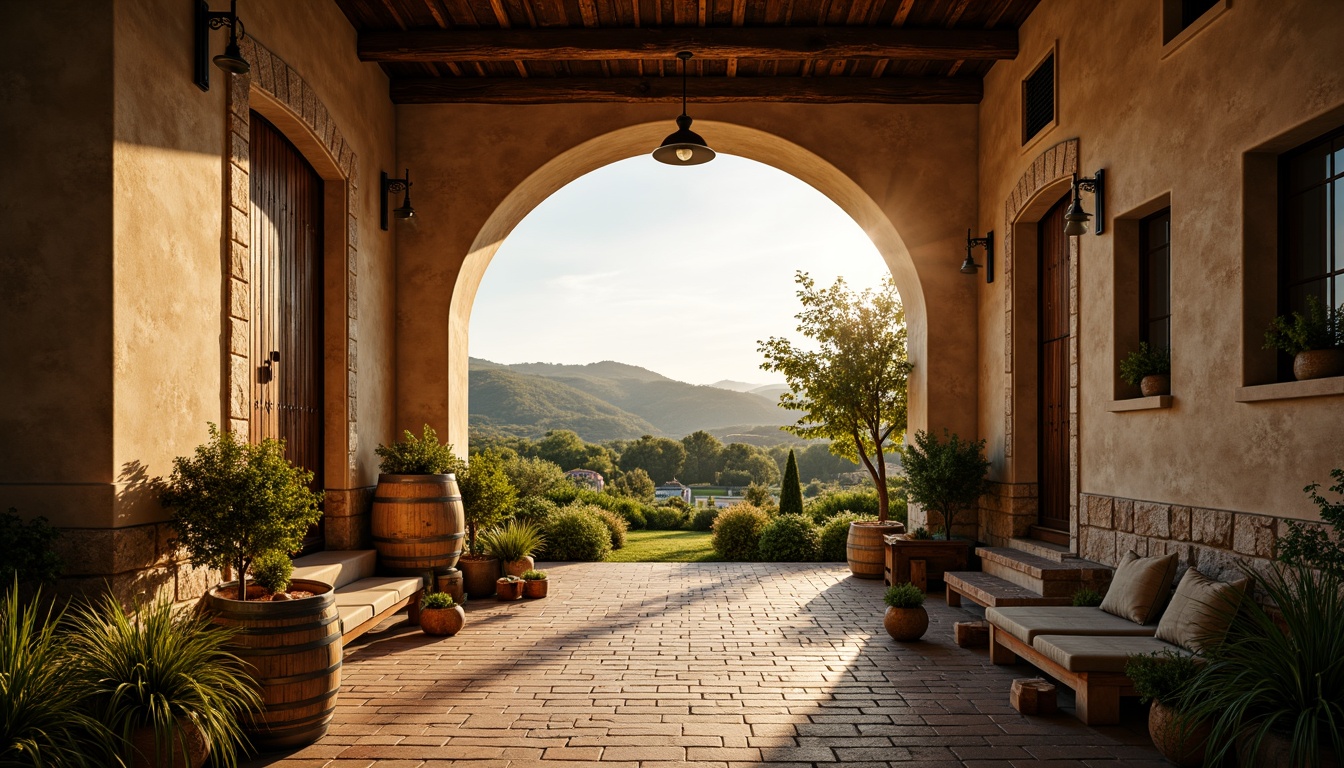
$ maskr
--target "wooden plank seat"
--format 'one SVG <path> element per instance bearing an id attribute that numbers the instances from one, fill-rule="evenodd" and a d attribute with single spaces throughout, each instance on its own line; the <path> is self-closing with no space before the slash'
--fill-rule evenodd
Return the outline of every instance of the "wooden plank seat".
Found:
<path id="1" fill-rule="evenodd" d="M 1072 597 L 1045 597 L 1031 590 L 995 576 L 977 571 L 945 572 L 943 576 L 946 586 L 946 600 L 949 607 L 959 607 L 963 597 L 985 608 L 1017 606 L 1068 606 L 1072 601 Z"/>
<path id="2" fill-rule="evenodd" d="M 317 580 L 333 585 L 344 643 L 349 643 L 402 609 L 407 608 L 411 624 L 418 624 L 419 604 L 424 587 L 421 577 L 375 577 L 376 555 L 375 550 L 330 550 L 298 558 L 294 562 L 293 577 Z"/>

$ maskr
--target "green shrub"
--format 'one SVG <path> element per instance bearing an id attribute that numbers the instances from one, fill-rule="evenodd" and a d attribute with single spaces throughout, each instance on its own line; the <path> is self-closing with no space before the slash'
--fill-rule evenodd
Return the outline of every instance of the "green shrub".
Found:
<path id="1" fill-rule="evenodd" d="M 919 526 L 911 534 L 911 538 L 915 540 L 932 540 L 934 537 L 932 532 L 924 526 Z"/>
<path id="2" fill-rule="evenodd" d="M 473 455 L 470 463 L 458 470 L 458 479 L 463 501 L 467 531 L 467 550 L 473 554 L 479 554 L 481 545 L 478 541 L 478 532 L 499 525 L 516 506 L 517 493 L 509 481 L 504 469 L 504 457 L 496 451 L 488 450 Z"/>
<path id="3" fill-rule="evenodd" d="M 0 583 L 7 584 L 17 578 L 20 583 L 54 583 L 63 568 L 61 560 L 52 547 L 60 532 L 50 525 L 45 517 L 36 517 L 26 523 L 21 519 L 16 509 L 10 508 L 7 513 L 0 515 Z"/>
<path id="4" fill-rule="evenodd" d="M 720 512 L 713 526 L 712 544 L 717 554 L 726 560 L 741 561 L 754 561 L 758 555 L 761 533 L 770 521 L 768 515 L 758 508 L 741 502 Z"/>
<path id="5" fill-rule="evenodd" d="M 646 526 L 645 516 L 652 508 L 634 499 L 598 492 L 569 483 L 552 488 L 545 497 L 562 508 L 577 503 L 588 504 L 612 511 L 622 516 L 633 530 L 641 529 Z"/>
<path id="6" fill-rule="evenodd" d="M 698 509 L 691 519 L 690 526 L 692 530 L 701 531 L 711 531 L 714 523 L 720 511 L 714 506 Z"/>
<path id="7" fill-rule="evenodd" d="M 598 509 L 596 513 L 609 530 L 611 539 L 611 546 L 613 550 L 621 549 L 625 546 L 629 524 L 617 513 L 604 509 Z"/>
<path id="8" fill-rule="evenodd" d="M 811 521 L 801 514 L 786 515 L 782 514 L 770 522 L 761 532 L 758 548 L 760 559 L 769 562 L 812 562 L 817 560 L 820 542 L 819 530 Z"/>
<path id="9" fill-rule="evenodd" d="M 611 507 L 605 507 L 617 513 L 627 522 L 629 529 L 642 529 L 647 528 L 647 522 L 645 510 L 649 508 L 632 498 L 615 498 Z"/>
<path id="10" fill-rule="evenodd" d="M 784 475 L 781 482 L 780 493 L 779 512 L 783 515 L 802 515 L 804 510 L 801 485 L 794 451 L 790 449 L 787 460 Z"/>
<path id="11" fill-rule="evenodd" d="M 1147 654 L 1137 654 L 1129 656 L 1124 671 L 1133 683 L 1135 690 L 1144 702 L 1155 700 L 1165 705 L 1175 706 L 1181 694 L 1190 684 L 1198 672 L 1198 665 L 1193 657 L 1170 649 Z"/>
<path id="12" fill-rule="evenodd" d="M 550 560 L 573 561 L 601 561 L 611 552 L 611 533 L 595 509 L 588 505 L 579 504 L 566 507 L 552 516 L 547 524 L 545 557 Z"/>
<path id="13" fill-rule="evenodd" d="M 454 453 L 451 445 L 439 443 L 435 430 L 425 423 L 422 438 L 417 438 L 408 430 L 404 430 L 402 439 L 389 446 L 379 445 L 374 451 L 380 458 L 380 471 L 385 474 L 439 474 L 460 471 L 461 463 Z"/>
<path id="14" fill-rule="evenodd" d="M 944 430 L 944 440 L 921 430 L 915 433 L 913 444 L 902 449 L 903 462 L 907 475 L 906 488 L 909 500 L 923 505 L 925 511 L 940 514 L 943 529 L 948 538 L 955 536 L 954 519 L 956 513 L 963 510 L 971 511 L 972 518 L 980 497 L 988 491 L 986 476 L 990 464 L 983 456 L 986 442 L 965 440 Z"/>
<path id="15" fill-rule="evenodd" d="M 810 500 L 805 505 L 805 511 L 819 525 L 838 514 L 848 512 L 876 519 L 878 515 L 878 497 L 875 489 L 866 491 L 848 491 L 826 494 Z"/>
<path id="16" fill-rule="evenodd" d="M 1145 376 L 1154 375 L 1170 374 L 1170 349 L 1163 347 L 1154 347 L 1145 342 L 1140 342 L 1138 349 L 1129 353 L 1120 363 L 1119 370 L 1122 380 L 1133 386 L 1137 386 Z"/>
<path id="17" fill-rule="evenodd" d="M 1313 483 L 1303 489 L 1319 509 L 1322 526 L 1306 525 L 1296 521 L 1288 521 L 1289 532 L 1280 539 L 1278 545 L 1278 560 L 1290 564 L 1302 564 L 1344 577 L 1344 469 L 1336 468 L 1330 474 L 1337 483 L 1328 489 L 1342 498 L 1338 501 L 1332 502 L 1318 493 L 1319 483 Z M 1333 528 L 1333 538 L 1325 529 L 1326 524 Z"/>
<path id="18" fill-rule="evenodd" d="M 884 601 L 888 606 L 896 608 L 914 608 L 921 607 L 925 600 L 925 593 L 917 587 L 910 583 L 894 585 L 888 588 L 884 596 Z"/>
<path id="19" fill-rule="evenodd" d="M 451 608 L 456 604 L 451 594 L 443 592 L 430 592 L 424 594 L 421 600 L 421 609 L 444 609 Z"/>
<path id="20" fill-rule="evenodd" d="M 542 581 L 547 580 L 548 576 L 544 571 L 532 569 L 527 571 L 522 574 L 522 579 L 526 581 Z"/>
<path id="21" fill-rule="evenodd" d="M 550 516 L 560 509 L 556 503 L 544 497 L 538 496 L 529 496 L 519 500 L 515 506 L 513 516 L 515 520 L 532 523 L 543 527 Z"/>
<path id="22" fill-rule="evenodd" d="M 271 551 L 258 556 L 254 559 L 252 567 L 252 578 L 255 583 L 274 593 L 287 591 L 293 572 L 293 564 L 289 555 L 281 551 Z"/>
<path id="23" fill-rule="evenodd" d="M 876 521 L 876 515 L 869 516 L 861 515 L 850 512 L 842 512 L 828 519 L 820 530 L 820 539 L 818 559 L 824 562 L 847 562 L 847 547 L 850 524 L 857 521 Z"/>
<path id="24" fill-rule="evenodd" d="M 1307 299 L 1307 313 L 1293 312 L 1291 316 L 1279 316 L 1274 319 L 1265 334 L 1264 349 L 1277 349 L 1292 356 L 1303 351 L 1327 349 L 1344 346 L 1344 304 L 1337 308 L 1325 306 L 1312 294 Z"/>
<path id="25" fill-rule="evenodd" d="M 1103 595 L 1095 590 L 1084 588 L 1076 591 L 1072 597 L 1072 605 L 1075 607 L 1099 607 L 1103 601 Z"/>
<path id="26" fill-rule="evenodd" d="M 659 506 L 651 509 L 646 514 L 646 527 L 650 530 L 680 530 L 685 526 L 687 515 L 685 510 L 672 506 Z"/>
<path id="27" fill-rule="evenodd" d="M 481 545 L 488 554 L 498 558 L 505 563 L 517 561 L 532 555 L 541 550 L 545 542 L 545 537 L 538 526 L 530 522 L 514 520 L 503 525 L 483 532 L 479 536 Z"/>

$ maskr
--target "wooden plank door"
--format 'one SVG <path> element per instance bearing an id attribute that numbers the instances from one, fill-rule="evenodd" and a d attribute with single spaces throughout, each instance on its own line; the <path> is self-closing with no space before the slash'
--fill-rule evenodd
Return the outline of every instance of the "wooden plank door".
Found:
<path id="1" fill-rule="evenodd" d="M 323 214 L 323 181 L 295 148 L 269 121 L 253 111 L 250 122 L 250 171 L 252 275 L 251 356 L 254 367 L 250 439 L 283 438 L 288 460 L 314 473 L 313 490 L 323 489 L 323 298 L 322 294 Z M 316 548 L 320 531 L 313 531 L 304 549 Z"/>
<path id="2" fill-rule="evenodd" d="M 1069 479 L 1069 447 L 1070 425 L 1069 402 L 1069 241 L 1063 232 L 1064 222 L 1063 216 L 1068 199 L 1067 194 L 1038 224 L 1038 310 L 1039 368 L 1038 391 L 1039 522 L 1041 527 L 1066 532 L 1070 530 Z"/>

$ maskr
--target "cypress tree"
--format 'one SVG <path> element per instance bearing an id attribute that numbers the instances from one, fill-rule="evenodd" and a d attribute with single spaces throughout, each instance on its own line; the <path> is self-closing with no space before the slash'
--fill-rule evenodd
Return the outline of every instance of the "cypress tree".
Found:
<path id="1" fill-rule="evenodd" d="M 781 487 L 779 509 L 780 514 L 803 514 L 803 502 L 799 475 L 794 452 L 791 448 L 788 458 Z"/>

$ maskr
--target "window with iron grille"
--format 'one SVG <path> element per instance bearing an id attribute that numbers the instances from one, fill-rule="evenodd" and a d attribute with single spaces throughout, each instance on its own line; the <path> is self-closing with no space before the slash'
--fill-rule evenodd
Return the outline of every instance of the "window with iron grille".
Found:
<path id="1" fill-rule="evenodd" d="M 1314 297 L 1324 306 L 1337 307 L 1344 303 L 1344 126 L 1280 156 L 1279 285 L 1278 309 L 1281 316 L 1297 311 L 1306 314 L 1308 297 Z M 1281 375 L 1285 366 L 1290 367 L 1285 354 L 1281 363 Z"/>
<path id="2" fill-rule="evenodd" d="M 1170 225 L 1171 217 L 1169 208 L 1143 219 L 1140 224 L 1139 295 L 1140 303 L 1140 318 L 1139 339 L 1156 348 L 1170 348 L 1171 291 L 1170 270 Z"/>
<path id="3" fill-rule="evenodd" d="M 1050 124 L 1054 119 L 1054 63 L 1052 54 L 1043 61 L 1023 83 L 1023 143 L 1025 144 Z"/>

